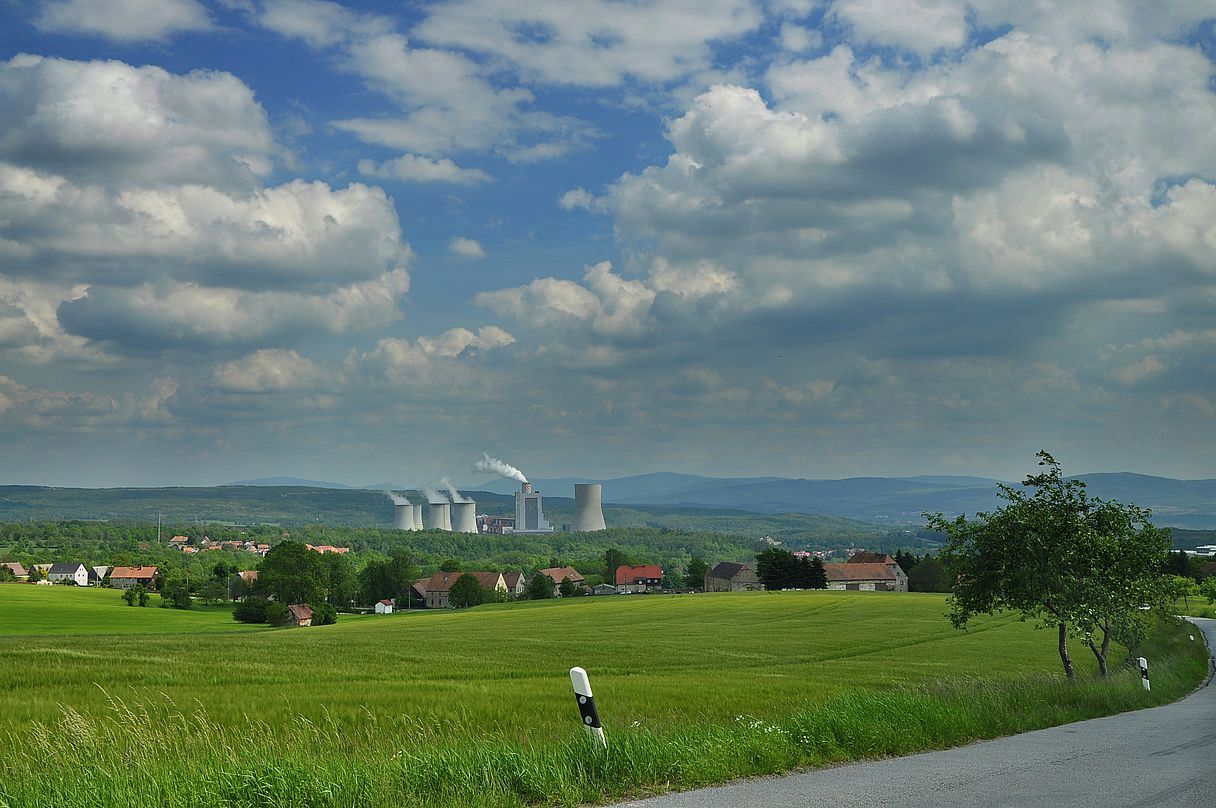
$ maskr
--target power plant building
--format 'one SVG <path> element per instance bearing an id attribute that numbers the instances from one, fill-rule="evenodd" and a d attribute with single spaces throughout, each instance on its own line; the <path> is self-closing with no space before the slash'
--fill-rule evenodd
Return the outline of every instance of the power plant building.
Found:
<path id="1" fill-rule="evenodd" d="M 575 508 L 574 519 L 571 526 L 571 530 L 577 532 L 603 531 L 606 527 L 602 510 L 602 484 L 575 484 Z"/>
<path id="2" fill-rule="evenodd" d="M 450 514 L 450 503 L 446 501 L 440 502 L 428 502 L 428 513 L 429 521 L 426 526 L 428 529 L 450 531 L 452 528 Z"/>
<path id="3" fill-rule="evenodd" d="M 543 513 L 542 495 L 540 491 L 534 491 L 530 483 L 524 482 L 516 495 L 516 512 L 514 533 L 551 533 L 555 530 L 546 520 Z"/>
<path id="4" fill-rule="evenodd" d="M 414 515 L 414 506 L 407 502 L 394 503 L 394 521 L 393 526 L 395 530 L 410 531 L 415 530 Z"/>
<path id="5" fill-rule="evenodd" d="M 413 530 L 424 530 L 423 512 L 423 508 L 422 504 L 412 504 L 413 514 Z"/>
<path id="6" fill-rule="evenodd" d="M 476 508 L 476 502 L 470 501 L 453 502 L 451 506 L 452 520 L 452 528 L 454 532 L 469 533 L 477 533 Z"/>

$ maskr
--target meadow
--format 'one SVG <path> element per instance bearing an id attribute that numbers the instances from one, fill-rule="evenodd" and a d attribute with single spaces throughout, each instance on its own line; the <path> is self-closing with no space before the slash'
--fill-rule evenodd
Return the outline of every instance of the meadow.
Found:
<path id="1" fill-rule="evenodd" d="M 850 759 L 907 753 L 1176 699 L 1195 685 L 1206 671 L 1206 652 L 1180 628 L 1162 625 L 1142 652 L 1153 661 L 1154 690 L 1146 694 L 1133 673 L 1121 672 L 1108 682 L 1062 683 L 1052 636 L 1004 614 L 978 621 L 967 633 L 949 627 L 942 595 L 881 593 L 796 592 L 590 598 L 341 620 L 334 626 L 288 630 L 241 627 L 223 614 L 123 607 L 90 620 L 79 613 L 80 599 L 95 598 L 99 612 L 119 595 L 108 591 L 7 585 L 0 592 L 0 805 L 366 805 L 424 801 L 431 805 L 576 804 Z M 611 744 L 605 755 L 586 745 L 566 674 L 573 664 L 588 669 Z M 1082 671 L 1094 667 L 1079 643 L 1073 653 Z M 42 615 L 37 628 L 13 618 L 32 611 Z"/>

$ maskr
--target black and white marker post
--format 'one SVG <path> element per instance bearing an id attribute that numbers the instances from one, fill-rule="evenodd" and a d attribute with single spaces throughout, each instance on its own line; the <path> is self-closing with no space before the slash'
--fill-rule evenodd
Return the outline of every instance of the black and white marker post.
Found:
<path id="1" fill-rule="evenodd" d="M 1148 667 L 1148 662 L 1146 658 L 1140 657 L 1138 661 L 1143 687 L 1147 690 L 1151 690 Z"/>
<path id="2" fill-rule="evenodd" d="M 586 671 L 580 667 L 572 667 L 570 671 L 570 677 L 578 706 L 583 726 L 588 734 L 599 741 L 603 748 L 607 748 L 606 740 L 599 716 L 597 711 Z"/>

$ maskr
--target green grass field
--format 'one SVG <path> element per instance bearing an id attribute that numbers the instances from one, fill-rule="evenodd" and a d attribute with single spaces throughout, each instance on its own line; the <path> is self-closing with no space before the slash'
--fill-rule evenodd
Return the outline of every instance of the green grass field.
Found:
<path id="1" fill-rule="evenodd" d="M 1134 676 L 1072 686 L 1061 683 L 1053 636 L 1005 615 L 978 621 L 969 632 L 955 632 L 945 619 L 942 595 L 804 592 L 591 598 L 341 620 L 336 626 L 282 630 L 241 627 L 226 613 L 114 607 L 117 592 L 13 585 L 0 588 L 0 762 L 0 805 L 66 804 L 269 805 L 452 804 L 569 803 L 860 757 L 903 753 L 1176 699 L 1207 670 L 1204 651 L 1164 628 L 1144 652 L 1153 661 L 1154 691 L 1144 694 Z M 587 757 L 566 671 L 575 664 L 588 670 L 613 749 L 607 758 Z M 23 785 L 52 775 L 62 778 L 56 793 Z M 1082 671 L 1095 667 L 1089 652 L 1078 643 L 1073 654 Z M 123 791 L 128 771 L 138 772 L 139 790 Z M 56 761 L 64 755 L 83 762 L 66 773 Z"/>

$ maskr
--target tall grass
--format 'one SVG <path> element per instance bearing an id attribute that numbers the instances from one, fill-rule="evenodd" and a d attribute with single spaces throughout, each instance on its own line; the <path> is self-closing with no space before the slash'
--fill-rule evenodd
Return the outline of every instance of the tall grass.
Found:
<path id="1" fill-rule="evenodd" d="M 700 720 L 681 727 L 607 726 L 610 748 L 606 753 L 578 734 L 529 742 L 504 734 L 478 735 L 476 727 L 403 721 L 368 712 L 358 724 L 329 719 L 268 723 L 251 716 L 239 724 L 213 721 L 200 705 L 179 705 L 166 697 L 127 702 L 107 694 L 108 710 L 89 715 L 64 707 L 56 718 L 9 732 L 0 742 L 0 806 L 164 806 L 171 808 L 294 806 L 336 808 L 374 805 L 483 806 L 572 805 L 720 782 L 732 778 L 938 748 L 1171 701 L 1190 691 L 1207 671 L 1207 654 L 1201 643 L 1186 640 L 1191 628 L 1168 623 L 1156 630 L 1143 652 L 1153 660 L 1153 691 L 1143 691 L 1136 670 L 1122 668 L 1107 680 L 1085 679 L 1070 685 L 1054 674 L 953 678 L 886 690 L 860 689 L 841 692 L 781 714 L 741 714 L 723 722 Z"/>

